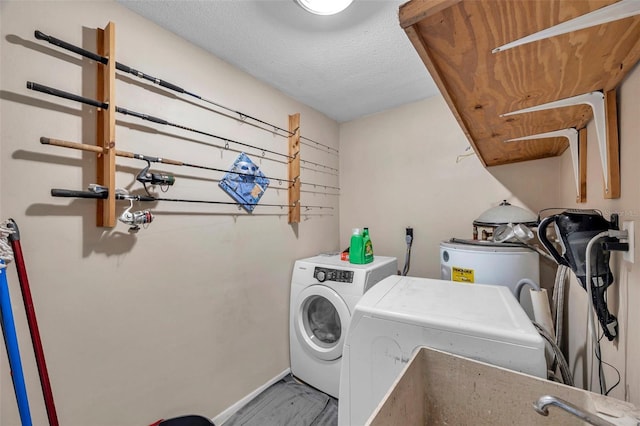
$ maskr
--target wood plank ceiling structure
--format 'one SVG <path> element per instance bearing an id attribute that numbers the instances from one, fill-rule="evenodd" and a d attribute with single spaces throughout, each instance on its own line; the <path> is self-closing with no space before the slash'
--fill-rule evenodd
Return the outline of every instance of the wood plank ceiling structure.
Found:
<path id="1" fill-rule="evenodd" d="M 615 113 L 615 88 L 640 59 L 640 19 L 638 15 L 544 39 L 492 54 L 495 48 L 612 4 L 616 0 L 413 0 L 400 7 L 400 22 L 439 88 L 479 158 L 485 167 L 557 156 L 568 148 L 568 138 L 556 137 L 507 143 L 506 140 L 571 128 L 584 129 L 593 116 L 591 106 L 583 104 L 502 117 L 502 114 L 597 91 L 609 96 L 607 111 L 613 114 L 609 119 L 612 134 L 607 138 L 616 144 L 610 148 L 614 187 L 605 198 L 619 198 L 619 165 L 617 145 L 617 121 Z M 590 142 L 596 143 L 596 135 L 590 135 Z"/>

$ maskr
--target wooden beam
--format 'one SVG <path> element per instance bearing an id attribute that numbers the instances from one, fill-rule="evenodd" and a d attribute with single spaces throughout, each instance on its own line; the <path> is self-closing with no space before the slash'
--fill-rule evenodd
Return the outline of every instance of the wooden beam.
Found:
<path id="1" fill-rule="evenodd" d="M 288 139 L 289 143 L 289 156 L 292 157 L 289 161 L 288 170 L 288 177 L 291 182 L 288 193 L 289 206 L 289 212 L 288 223 L 300 223 L 300 145 L 300 114 L 297 113 L 293 115 L 289 115 L 289 129 L 290 135 Z"/>
<path id="2" fill-rule="evenodd" d="M 578 155 L 579 159 L 578 164 L 579 169 L 578 174 L 579 183 L 578 188 L 578 193 L 576 199 L 576 203 L 585 203 L 587 200 L 587 131 L 586 127 L 579 130 L 578 135 Z"/>
<path id="3" fill-rule="evenodd" d="M 608 163 L 606 169 L 602 172 L 607 174 L 608 188 L 605 188 L 604 199 L 615 199 L 620 198 L 621 194 L 620 171 L 619 145 L 618 128 L 617 103 L 616 89 L 605 92 L 605 114 L 607 126 L 606 143 L 606 148 L 608 153 L 607 158 Z"/>
<path id="4" fill-rule="evenodd" d="M 103 148 L 104 153 L 98 156 L 97 167 L 97 183 L 109 188 L 109 195 L 107 199 L 97 201 L 97 226 L 104 227 L 114 227 L 116 224 L 115 191 L 115 104 L 115 25 L 112 21 L 103 29 L 97 29 L 97 54 L 109 58 L 108 64 L 104 65 L 98 64 L 97 79 L 97 99 L 110 105 L 108 109 L 97 109 L 97 128 L 96 145 Z"/>
<path id="5" fill-rule="evenodd" d="M 463 0 L 423 0 L 419 1 L 411 1 L 402 5 L 399 10 L 399 18 L 400 26 L 405 29 L 415 24 L 428 16 L 436 14 L 454 5 Z"/>

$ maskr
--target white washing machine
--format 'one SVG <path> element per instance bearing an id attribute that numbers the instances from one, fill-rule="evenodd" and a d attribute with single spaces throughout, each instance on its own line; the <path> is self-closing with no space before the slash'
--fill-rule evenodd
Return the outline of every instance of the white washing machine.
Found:
<path id="1" fill-rule="evenodd" d="M 547 377 L 544 341 L 507 287 L 477 284 L 472 285 L 432 279 L 394 276 L 385 279 L 364 295 L 356 306 L 347 335 L 344 350 L 340 384 L 338 425 L 343 426 L 357 426 L 364 425 L 418 347 L 425 346 L 543 378 Z"/>
<path id="2" fill-rule="evenodd" d="M 357 265 L 341 260 L 339 255 L 331 256 L 320 256 L 299 260 L 295 263 L 292 276 L 290 303 L 290 358 L 292 374 L 306 383 L 334 397 L 338 398 L 341 361 L 346 332 L 349 326 L 354 307 L 366 291 L 386 277 L 397 274 L 397 258 L 391 257 L 375 256 L 374 262 L 364 265 Z"/>

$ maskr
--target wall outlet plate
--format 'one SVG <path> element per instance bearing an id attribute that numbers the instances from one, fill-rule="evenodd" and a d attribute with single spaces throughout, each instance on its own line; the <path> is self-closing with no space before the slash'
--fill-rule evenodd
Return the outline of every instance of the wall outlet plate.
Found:
<path id="1" fill-rule="evenodd" d="M 622 226 L 622 230 L 626 230 L 628 233 L 628 240 L 629 248 L 627 252 L 623 252 L 623 259 L 628 262 L 634 263 L 635 256 L 634 243 L 635 239 L 634 230 L 634 221 L 623 221 Z"/>

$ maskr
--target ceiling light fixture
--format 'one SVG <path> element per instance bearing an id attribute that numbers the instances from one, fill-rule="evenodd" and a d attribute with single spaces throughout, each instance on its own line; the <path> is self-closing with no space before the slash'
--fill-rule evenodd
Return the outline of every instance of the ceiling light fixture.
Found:
<path id="1" fill-rule="evenodd" d="M 321 15 L 331 15 L 336 14 L 346 9 L 354 0 L 295 0 L 300 6 L 309 12 L 314 14 Z"/>

